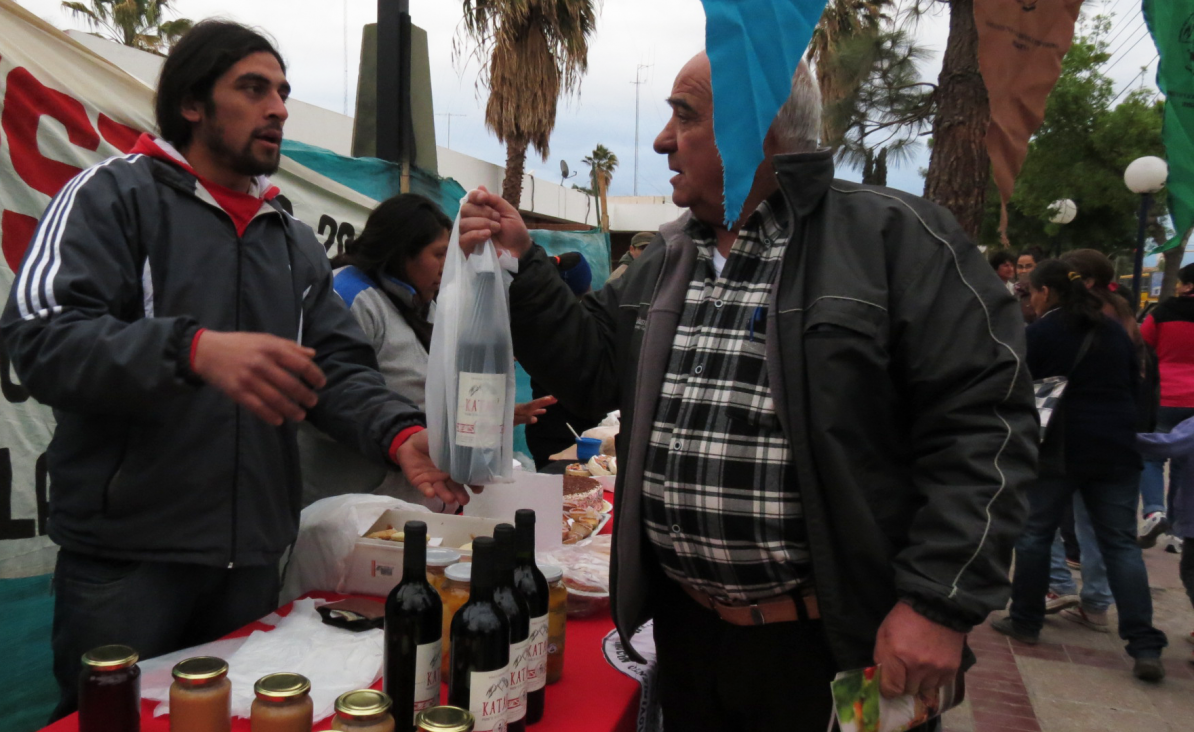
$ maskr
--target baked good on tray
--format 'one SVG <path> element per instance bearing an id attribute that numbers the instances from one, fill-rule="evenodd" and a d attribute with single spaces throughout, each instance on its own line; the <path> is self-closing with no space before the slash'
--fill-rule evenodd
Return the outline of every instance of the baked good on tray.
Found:
<path id="1" fill-rule="evenodd" d="M 577 462 L 567 467 L 563 479 L 563 496 L 565 512 L 574 509 L 586 509 L 590 508 L 600 511 L 603 505 L 603 490 L 601 484 L 593 478 L 588 470 Z"/>

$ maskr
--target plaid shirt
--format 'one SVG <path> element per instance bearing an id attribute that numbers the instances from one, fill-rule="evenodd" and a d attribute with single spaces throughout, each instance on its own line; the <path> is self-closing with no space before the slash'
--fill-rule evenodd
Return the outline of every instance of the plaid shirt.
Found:
<path id="1" fill-rule="evenodd" d="M 780 427 L 770 389 L 765 356 L 767 308 L 786 246 L 783 208 L 764 202 L 741 230 L 719 278 L 711 261 L 717 243 L 712 229 L 693 220 L 687 231 L 698 247 L 696 269 L 686 295 L 648 445 L 644 478 L 644 518 L 647 534 L 667 575 L 717 597 L 742 601 L 772 597 L 811 583 L 811 568 L 800 497 L 790 465 L 790 444 Z"/>

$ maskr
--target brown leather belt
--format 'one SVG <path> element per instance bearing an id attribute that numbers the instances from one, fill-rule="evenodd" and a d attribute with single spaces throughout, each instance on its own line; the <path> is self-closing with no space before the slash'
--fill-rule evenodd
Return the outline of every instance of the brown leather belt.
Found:
<path id="1" fill-rule="evenodd" d="M 713 597 L 684 583 L 679 583 L 685 592 L 700 605 L 714 612 L 724 621 L 739 626 L 753 626 L 802 620 L 816 620 L 820 618 L 819 609 L 816 596 L 811 594 L 800 597 L 784 595 L 748 604 L 731 604 Z M 802 604 L 805 612 L 801 614 L 798 602 Z"/>

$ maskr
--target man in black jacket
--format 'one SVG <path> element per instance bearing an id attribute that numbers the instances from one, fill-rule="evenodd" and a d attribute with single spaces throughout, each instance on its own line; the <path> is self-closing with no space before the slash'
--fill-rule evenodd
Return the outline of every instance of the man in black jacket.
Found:
<path id="1" fill-rule="evenodd" d="M 279 582 L 277 561 L 296 535 L 301 497 L 295 423 L 304 419 L 367 454 L 396 462 L 420 490 L 464 503 L 468 497 L 430 462 L 422 412 L 385 387 L 372 348 L 332 286 L 330 263 L 310 228 L 286 214 L 266 176 L 277 170 L 289 89 L 282 60 L 268 39 L 234 23 L 208 21 L 198 25 L 174 47 L 160 74 L 156 113 L 164 140 L 143 136 L 130 155 L 112 158 L 79 174 L 48 206 L 14 283 L 0 326 L 12 365 L 35 398 L 54 408 L 57 427 L 47 455 L 51 480 L 49 535 L 61 547 L 54 578 L 56 596 L 52 643 L 61 697 L 54 719 L 74 711 L 82 653 L 114 642 L 134 647 L 144 659 L 217 638 L 275 609 Z"/>
<path id="2" fill-rule="evenodd" d="M 615 283 L 577 303 L 557 279 L 511 205 L 481 189 L 462 208 L 461 241 L 466 251 L 490 237 L 520 257 L 520 270 L 510 289 L 515 354 L 525 369 L 570 408 L 591 415 L 622 408 L 612 576 L 613 614 L 624 643 L 653 616 L 665 720 L 678 730 L 824 730 L 830 715 L 829 683 L 836 672 L 881 663 L 884 694 L 926 692 L 953 678 L 963 663 L 965 633 L 1006 602 L 1011 548 L 1025 515 L 1021 487 L 1033 474 L 1037 423 L 1017 304 L 946 211 L 908 194 L 833 180 L 832 152 L 816 149 L 820 104 L 815 83 L 803 65 L 764 145 L 766 154 L 738 223 L 723 226 L 722 166 L 714 140 L 709 60 L 702 53 L 679 73 L 668 101 L 674 114 L 654 144 L 675 172 L 673 200 L 690 211 L 660 230 L 660 235 Z"/>

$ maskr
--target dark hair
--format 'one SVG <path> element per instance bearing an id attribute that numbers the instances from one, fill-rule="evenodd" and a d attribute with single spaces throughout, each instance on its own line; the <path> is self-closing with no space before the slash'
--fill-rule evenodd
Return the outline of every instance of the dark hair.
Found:
<path id="1" fill-rule="evenodd" d="M 1016 258 L 1018 265 L 1018 259 L 1024 256 L 1031 256 L 1036 264 L 1044 260 L 1045 256 L 1043 250 L 1038 246 L 1030 246 L 1020 251 Z"/>
<path id="2" fill-rule="evenodd" d="M 1016 257 L 1009 249 L 1003 248 L 995 249 L 988 253 L 988 261 L 992 268 L 996 270 L 1005 263 L 1016 264 Z"/>
<path id="3" fill-rule="evenodd" d="M 1194 284 L 1194 263 L 1181 268 L 1178 273 L 1178 279 L 1181 284 Z"/>
<path id="4" fill-rule="evenodd" d="M 217 80 L 240 60 L 252 54 L 262 52 L 271 53 L 278 61 L 284 74 L 287 66 L 273 43 L 259 32 L 237 23 L 221 20 L 206 20 L 197 24 L 174 45 L 162 66 L 155 99 L 155 115 L 161 137 L 176 147 L 184 148 L 191 142 L 193 124 L 182 117 L 182 105 L 189 100 L 201 100 L 211 109 L 212 91 Z"/>
<path id="5" fill-rule="evenodd" d="M 409 193 L 392 197 L 381 203 L 369 214 L 364 231 L 346 246 L 344 253 L 332 259 L 332 267 L 352 265 L 375 278 L 381 273 L 387 273 L 407 283 L 406 263 L 419 255 L 424 249 L 442 236 L 443 232 L 452 228 L 452 222 L 433 201 L 421 195 Z"/>
<path id="6" fill-rule="evenodd" d="M 1093 249 L 1080 249 L 1067 252 L 1061 256 L 1061 261 L 1075 271 L 1084 279 L 1091 279 L 1093 284 L 1089 291 L 1105 305 L 1107 313 L 1117 318 L 1121 323 L 1135 344 L 1139 347 L 1144 344 L 1135 317 L 1134 296 L 1128 293 L 1118 293 L 1119 284 L 1115 282 L 1115 267 L 1109 258 L 1103 253 Z M 1115 291 L 1110 290 L 1114 283 Z"/>
<path id="7" fill-rule="evenodd" d="M 1063 317 L 1078 327 L 1096 327 L 1102 323 L 1105 317 L 1102 310 L 1103 301 L 1087 288 L 1080 273 L 1072 269 L 1064 262 L 1054 259 L 1048 259 L 1038 263 L 1029 275 L 1031 287 L 1037 291 L 1047 287 L 1057 298 L 1057 304 Z"/>

